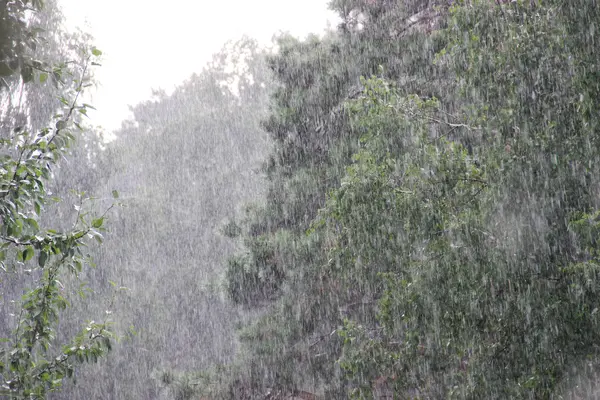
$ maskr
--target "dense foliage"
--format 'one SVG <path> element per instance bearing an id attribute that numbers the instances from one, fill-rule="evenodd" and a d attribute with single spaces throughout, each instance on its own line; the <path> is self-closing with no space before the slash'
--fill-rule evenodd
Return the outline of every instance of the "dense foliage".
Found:
<path id="1" fill-rule="evenodd" d="M 378 398 L 393 393 L 400 398 L 538 398 L 588 396 L 597 376 L 598 352 L 594 340 L 598 333 L 598 265 L 599 149 L 598 118 L 593 110 L 600 96 L 595 32 L 600 15 L 595 1 L 496 2 L 472 0 L 426 8 L 427 3 L 334 1 L 331 5 L 345 20 L 338 30 L 321 39 L 315 37 L 302 41 L 283 37 L 269 65 L 280 83 L 265 127 L 277 144 L 265 166 L 269 187 L 265 206 L 253 209 L 242 224 L 246 251 L 228 263 L 228 290 L 233 300 L 251 307 L 269 303 L 268 311 L 240 333 L 245 349 L 226 397 L 258 396 L 274 390 L 289 394 L 301 389 L 316 392 L 327 398 Z"/>

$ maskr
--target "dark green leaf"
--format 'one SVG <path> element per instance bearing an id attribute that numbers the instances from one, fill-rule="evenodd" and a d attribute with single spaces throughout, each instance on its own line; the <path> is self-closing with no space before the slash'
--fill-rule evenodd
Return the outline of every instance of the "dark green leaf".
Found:
<path id="1" fill-rule="evenodd" d="M 36 201 L 35 203 L 34 201 L 34 207 L 35 213 L 39 216 L 41 213 L 41 207 L 40 203 Z"/>
<path id="2" fill-rule="evenodd" d="M 0 63 L 0 76 L 9 76 L 13 74 L 15 72 L 5 63 Z"/>
<path id="3" fill-rule="evenodd" d="M 39 266 L 43 268 L 44 267 L 46 263 L 48 258 L 48 254 L 46 252 L 42 251 L 41 251 L 38 258 L 38 262 Z"/>
<path id="4" fill-rule="evenodd" d="M 29 261 L 34 255 L 34 251 L 33 247 L 29 246 L 23 251 L 23 260 L 25 261 Z"/>
<path id="5" fill-rule="evenodd" d="M 27 65 L 26 65 L 22 67 L 21 72 L 21 76 L 23 80 L 24 83 L 27 83 L 33 80 L 33 70 L 31 66 Z"/>
<path id="6" fill-rule="evenodd" d="M 31 218 L 27 218 L 26 221 L 36 232 L 40 230 L 38 223 L 35 219 Z"/>

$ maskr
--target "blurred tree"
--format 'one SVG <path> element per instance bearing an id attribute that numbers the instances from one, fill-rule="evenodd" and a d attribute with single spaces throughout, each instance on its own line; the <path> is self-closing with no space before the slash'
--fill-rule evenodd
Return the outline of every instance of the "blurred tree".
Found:
<path id="1" fill-rule="evenodd" d="M 0 75 L 2 78 L 2 83 L 7 86 L 5 78 L 15 74 L 20 74 L 23 80 L 27 82 L 33 80 L 33 68 L 40 66 L 31 59 L 31 51 L 35 51 L 37 47 L 39 30 L 31 25 L 29 19 L 30 12 L 37 12 L 41 7 L 43 2 L 35 0 L 26 0 L 22 1 L 2 1 L 0 4 Z"/>
<path id="2" fill-rule="evenodd" d="M 243 203 L 257 199 L 263 188 L 259 171 L 260 162 L 271 145 L 259 124 L 267 110 L 268 98 L 272 85 L 266 64 L 267 51 L 248 37 L 226 44 L 205 68 L 190 77 L 168 94 L 162 90 L 156 90 L 152 98 L 132 107 L 133 120 L 124 122 L 112 141 L 93 159 L 101 176 L 95 183 L 94 193 L 101 193 L 113 187 L 117 188 L 126 207 L 115 211 L 111 226 L 111 235 L 104 241 L 110 252 L 100 252 L 94 257 L 98 262 L 113 267 L 91 271 L 88 279 L 98 286 L 110 276 L 115 276 L 130 290 L 115 304 L 119 311 L 118 327 L 133 324 L 138 335 L 130 341 L 121 344 L 107 361 L 109 365 L 83 371 L 79 380 L 94 379 L 100 386 L 78 385 L 67 388 L 70 397 L 92 399 L 108 398 L 129 399 L 166 397 L 168 392 L 195 395 L 194 379 L 186 380 L 180 372 L 231 362 L 236 348 L 235 325 L 240 318 L 237 311 L 221 294 L 220 283 L 225 260 L 238 246 L 219 232 L 227 219 L 234 219 Z M 111 288 L 101 287 L 100 294 Z M 80 178 L 67 176 L 68 181 Z"/>

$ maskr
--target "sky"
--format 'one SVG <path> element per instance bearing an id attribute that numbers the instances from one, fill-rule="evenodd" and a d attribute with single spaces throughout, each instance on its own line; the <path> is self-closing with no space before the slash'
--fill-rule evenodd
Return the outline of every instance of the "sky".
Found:
<path id="1" fill-rule="evenodd" d="M 195 72 L 200 72 L 204 66 L 226 41 L 240 39 L 244 34 L 257 39 L 262 43 L 269 44 L 273 35 L 280 31 L 287 31 L 296 36 L 303 37 L 309 33 L 322 33 L 328 24 L 337 24 L 336 15 L 327 9 L 327 0 L 219 0 L 215 1 L 199 0 L 105 0 L 99 1 L 59 0 L 69 28 L 79 27 L 95 36 L 95 44 L 103 53 L 102 66 L 95 73 L 100 86 L 90 100 L 98 110 L 92 117 L 95 125 L 100 125 L 108 131 L 118 128 L 123 120 L 129 116 L 128 105 L 134 105 L 150 97 L 152 89 L 162 88 L 168 92 Z"/>

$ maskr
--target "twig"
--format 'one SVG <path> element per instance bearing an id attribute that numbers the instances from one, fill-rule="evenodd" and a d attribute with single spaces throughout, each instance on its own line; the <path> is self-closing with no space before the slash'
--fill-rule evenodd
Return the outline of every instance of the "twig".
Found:
<path id="1" fill-rule="evenodd" d="M 89 62 L 92 56 L 89 56 L 86 60 L 81 76 L 81 80 L 76 90 L 76 94 L 67 114 L 64 118 L 58 121 L 54 133 L 47 143 L 49 146 L 53 141 L 65 127 L 67 122 L 71 117 L 76 107 L 78 98 L 82 91 L 85 75 L 89 66 Z M 22 162 L 22 158 L 26 147 L 24 146 L 17 163 L 15 167 L 15 171 L 11 180 L 11 183 L 17 181 L 17 172 Z M 16 186 L 17 190 L 20 185 L 16 184 L 10 186 L 8 191 L 2 194 L 0 198 L 4 198 L 13 191 L 13 186 Z M 27 158 L 31 158 L 33 154 L 38 149 L 32 149 Z M 45 153 L 40 152 L 35 159 L 40 160 Z M 29 171 L 23 178 L 22 180 L 26 180 L 31 174 Z M 59 124 L 58 122 L 63 122 L 63 124 Z"/>
<path id="2" fill-rule="evenodd" d="M 333 330 L 330 334 L 326 335 L 322 335 L 318 337 L 316 341 L 309 345 L 309 349 L 313 347 L 322 341 L 329 337 L 333 336 L 337 331 L 337 329 L 335 330 Z"/>

